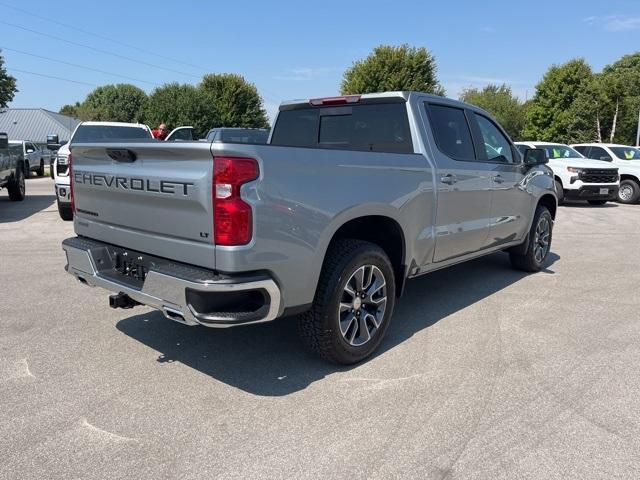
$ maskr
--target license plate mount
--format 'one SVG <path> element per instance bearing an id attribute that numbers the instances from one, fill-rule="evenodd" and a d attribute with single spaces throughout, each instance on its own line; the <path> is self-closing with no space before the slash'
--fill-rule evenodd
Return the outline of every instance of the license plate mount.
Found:
<path id="1" fill-rule="evenodd" d="M 607 188 L 600 188 L 599 191 L 600 195 L 608 195 L 609 191 L 609 189 Z"/>
<path id="2" fill-rule="evenodd" d="M 115 270 L 122 275 L 141 281 L 144 281 L 148 272 L 148 267 L 144 265 L 142 257 L 136 257 L 133 255 L 129 255 L 127 251 L 116 255 L 115 262 Z"/>

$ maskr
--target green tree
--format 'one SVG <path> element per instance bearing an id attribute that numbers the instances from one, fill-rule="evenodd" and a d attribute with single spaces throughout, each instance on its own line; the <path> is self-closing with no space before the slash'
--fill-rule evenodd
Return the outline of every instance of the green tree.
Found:
<path id="1" fill-rule="evenodd" d="M 341 86 L 341 94 L 359 94 L 388 91 L 410 90 L 444 95 L 446 90 L 438 83 L 437 74 L 437 68 L 435 59 L 425 47 L 412 47 L 404 44 L 399 46 L 381 45 L 375 48 L 367 58 L 354 62 L 352 66 L 345 71 Z"/>
<path id="2" fill-rule="evenodd" d="M 16 79 L 8 74 L 4 66 L 4 58 L 1 54 L 1 49 L 0 51 L 0 109 L 6 108 L 9 103 L 13 100 L 15 93 L 19 91 L 16 86 Z"/>
<path id="3" fill-rule="evenodd" d="M 612 64 L 605 67 L 602 72 L 600 86 L 600 96 L 603 102 L 603 127 L 608 135 L 606 139 L 625 144 L 635 144 L 638 121 L 638 113 L 640 109 L 640 51 L 636 53 L 624 56 Z"/>
<path id="4" fill-rule="evenodd" d="M 576 111 L 572 108 L 576 99 L 588 88 L 594 77 L 591 69 L 584 59 L 575 59 L 561 65 L 553 65 L 546 73 L 536 87 L 536 92 L 527 110 L 527 122 L 523 133 L 524 137 L 531 140 L 563 142 L 568 143 L 576 140 L 569 129 Z"/>
<path id="5" fill-rule="evenodd" d="M 523 104 L 513 93 L 510 87 L 504 84 L 500 85 L 490 84 L 482 89 L 472 88 L 468 88 L 463 91 L 460 96 L 460 100 L 473 104 L 485 110 L 494 116 L 496 119 L 513 139 L 520 139 L 525 120 L 525 112 Z"/>
<path id="6" fill-rule="evenodd" d="M 212 125 L 219 123 L 215 109 L 207 101 L 202 90 L 192 85 L 186 84 L 170 83 L 157 88 L 149 95 L 143 119 L 151 126 L 155 126 L 165 122 L 170 129 L 180 126 L 189 125 L 194 127 L 199 135 L 205 134 Z"/>
<path id="7" fill-rule="evenodd" d="M 596 74 L 591 81 L 584 85 L 577 94 L 567 112 L 567 141 L 576 143 L 585 142 L 602 141 L 604 132 L 602 118 L 605 101 L 604 100 L 601 93 L 601 80 L 600 75 Z"/>
<path id="8" fill-rule="evenodd" d="M 60 108 L 59 113 L 61 114 L 68 115 L 74 117 L 78 117 L 79 110 L 81 106 L 80 102 L 76 102 L 75 104 L 67 104 Z"/>
<path id="9" fill-rule="evenodd" d="M 263 128 L 269 128 L 269 122 L 261 98 L 255 85 L 247 82 L 242 76 L 235 74 L 209 74 L 204 76 L 199 87 L 204 96 L 207 103 L 215 110 L 215 123 L 208 128 L 221 126 L 230 127 Z"/>
<path id="10" fill-rule="evenodd" d="M 134 122 L 141 121 L 142 115 L 147 103 L 147 96 L 145 92 L 136 86 L 128 84 L 118 84 L 116 85 L 106 85 L 98 87 L 87 95 L 86 99 L 76 108 L 76 113 L 78 117 L 84 120 Z"/>

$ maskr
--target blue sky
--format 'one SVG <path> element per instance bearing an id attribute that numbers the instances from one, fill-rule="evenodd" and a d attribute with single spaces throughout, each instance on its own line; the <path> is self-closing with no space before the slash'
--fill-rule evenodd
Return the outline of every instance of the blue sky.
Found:
<path id="1" fill-rule="evenodd" d="M 144 2 L 114 0 L 98 2 L 76 1 L 0 0 L 0 43 L 8 70 L 18 79 L 19 92 L 10 106 L 58 109 L 64 104 L 82 100 L 97 84 L 131 82 L 150 92 L 154 86 L 169 82 L 197 83 L 203 73 L 237 72 L 257 85 L 271 114 L 281 100 L 337 94 L 343 71 L 355 60 L 365 57 L 377 44 L 406 44 L 427 47 L 437 59 L 438 74 L 450 97 L 456 97 L 463 87 L 506 82 L 522 98 L 532 95 L 535 85 L 549 66 L 581 55 L 597 70 L 625 54 L 640 50 L 640 4 L 637 0 L 579 1 L 422 1 L 334 1 L 210 2 L 192 0 Z M 101 73 L 32 56 L 39 55 L 110 73 Z M 73 83 L 22 72 L 31 72 L 71 79 L 81 83 Z M 137 78 L 134 82 L 111 74 Z M 100 51 L 91 50 L 78 44 L 89 46 Z M 60 22 L 82 30 L 65 27 Z"/>

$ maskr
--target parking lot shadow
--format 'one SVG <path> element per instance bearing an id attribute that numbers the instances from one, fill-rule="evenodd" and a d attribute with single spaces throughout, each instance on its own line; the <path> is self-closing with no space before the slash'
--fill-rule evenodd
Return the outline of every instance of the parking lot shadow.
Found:
<path id="1" fill-rule="evenodd" d="M 617 203 L 610 201 L 602 205 L 592 205 L 585 201 L 565 201 L 562 203 L 562 207 L 575 208 L 586 208 L 593 209 L 612 208 L 616 208 L 620 206 Z"/>
<path id="2" fill-rule="evenodd" d="M 166 319 L 159 311 L 131 316 L 117 323 L 118 330 L 159 352 L 158 362 L 179 362 L 227 384 L 253 394 L 265 396 L 280 396 L 304 389 L 312 383 L 336 371 L 345 371 L 355 367 L 343 367 L 329 364 L 306 352 L 297 336 L 295 318 L 282 319 L 271 323 L 226 329 L 209 329 L 205 327 L 187 327 Z M 506 254 L 494 254 L 487 257 L 439 271 L 408 282 L 404 296 L 397 306 L 392 324 L 376 355 L 380 355 L 442 319 L 487 297 L 522 279 L 528 274 L 511 269 Z M 552 252 L 547 268 L 538 275 L 554 274 L 549 268 L 560 257 Z"/>
<path id="3" fill-rule="evenodd" d="M 55 203 L 56 199 L 55 195 L 27 195 L 23 201 L 15 202 L 10 200 L 6 194 L 0 196 L 0 223 L 17 222 L 27 218 L 49 207 Z"/>

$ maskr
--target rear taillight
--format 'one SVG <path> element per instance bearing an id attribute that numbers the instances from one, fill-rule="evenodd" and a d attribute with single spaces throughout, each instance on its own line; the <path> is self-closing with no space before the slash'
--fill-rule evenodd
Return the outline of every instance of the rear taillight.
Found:
<path id="1" fill-rule="evenodd" d="M 360 95 L 347 95 L 345 96 L 333 97 L 329 97 L 310 99 L 309 103 L 314 106 L 333 105 L 350 104 L 359 102 L 361 97 Z"/>
<path id="2" fill-rule="evenodd" d="M 75 215 L 76 211 L 75 207 L 74 190 L 73 168 L 72 167 L 72 155 L 73 154 L 69 153 L 67 161 L 68 163 L 68 171 L 70 183 L 70 196 L 71 208 L 74 215 Z"/>
<path id="3" fill-rule="evenodd" d="M 230 246 L 243 245 L 249 243 L 252 237 L 252 210 L 250 205 L 241 199 L 240 190 L 242 185 L 258 178 L 259 170 L 257 160 L 250 158 L 216 156 L 214 160 L 213 194 L 214 216 L 214 240 L 216 245 Z"/>

